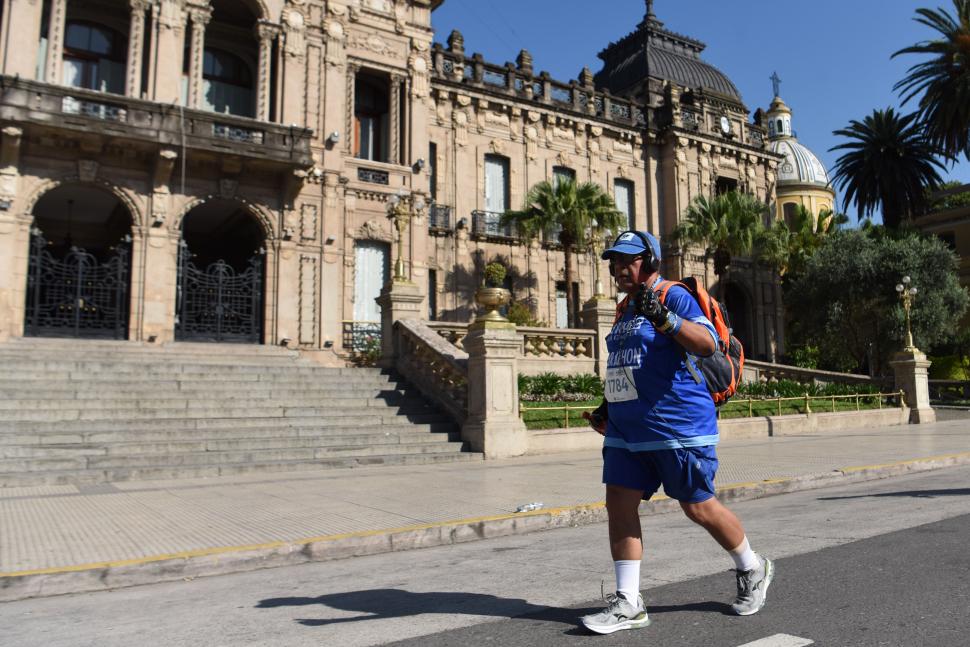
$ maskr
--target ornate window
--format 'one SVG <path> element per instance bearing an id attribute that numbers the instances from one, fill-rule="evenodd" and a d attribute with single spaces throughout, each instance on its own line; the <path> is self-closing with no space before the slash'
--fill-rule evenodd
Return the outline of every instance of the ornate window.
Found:
<path id="1" fill-rule="evenodd" d="M 617 210 L 621 212 L 626 218 L 626 224 L 625 226 L 628 230 L 634 226 L 634 204 L 633 200 L 634 192 L 634 187 L 633 182 L 623 179 L 616 179 L 614 182 L 614 200 Z"/>
<path id="2" fill-rule="evenodd" d="M 389 99 L 387 81 L 361 74 L 356 77 L 354 106 L 355 120 L 355 153 L 357 158 L 383 162 L 388 161 Z"/>
<path id="3" fill-rule="evenodd" d="M 64 39 L 63 68 L 63 78 L 66 85 L 98 91 L 124 94 L 125 86 L 125 68 L 127 53 L 127 44 L 125 38 L 117 32 L 109 28 L 81 21 L 71 21 L 67 23 Z"/>
<path id="4" fill-rule="evenodd" d="M 203 70 L 203 107 L 214 112 L 249 117 L 254 117 L 254 85 L 252 71 L 243 59 L 227 51 L 207 47 L 204 51 Z"/>

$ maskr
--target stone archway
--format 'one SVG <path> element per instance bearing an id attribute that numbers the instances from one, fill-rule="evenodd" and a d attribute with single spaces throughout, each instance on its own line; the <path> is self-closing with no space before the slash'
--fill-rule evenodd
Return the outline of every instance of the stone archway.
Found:
<path id="1" fill-rule="evenodd" d="M 264 318 L 266 233 L 259 218 L 245 205 L 237 201 L 215 198 L 194 206 L 181 220 L 176 301 L 175 340 L 229 343 L 262 343 L 265 326 Z"/>
<path id="2" fill-rule="evenodd" d="M 110 191 L 89 184 L 67 183 L 56 186 L 39 197 L 31 210 L 33 221 L 31 228 L 24 324 L 24 336 L 40 336 L 127 339 L 130 311 L 131 275 L 131 238 L 133 215 L 127 205 Z"/>

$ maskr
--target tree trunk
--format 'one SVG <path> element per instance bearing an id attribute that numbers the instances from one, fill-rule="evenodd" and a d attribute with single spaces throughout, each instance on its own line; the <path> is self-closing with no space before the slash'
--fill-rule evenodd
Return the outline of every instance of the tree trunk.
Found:
<path id="1" fill-rule="evenodd" d="M 567 323 L 568 328 L 575 328 L 574 313 L 574 298 L 572 287 L 572 246 L 571 241 L 563 240 L 564 258 L 564 274 L 566 285 Z"/>

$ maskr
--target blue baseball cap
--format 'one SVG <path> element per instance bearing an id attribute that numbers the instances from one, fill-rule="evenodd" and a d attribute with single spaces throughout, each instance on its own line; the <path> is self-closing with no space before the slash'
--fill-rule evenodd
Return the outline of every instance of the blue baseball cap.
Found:
<path id="1" fill-rule="evenodd" d="M 647 232 L 626 231 L 622 233 L 617 237 L 612 246 L 603 252 L 601 258 L 604 260 L 609 260 L 611 254 L 616 253 L 635 255 L 641 255 L 648 251 L 650 252 L 658 263 L 661 259 L 661 251 L 659 242 L 656 237 Z M 649 250 L 645 244 L 649 244 Z"/>

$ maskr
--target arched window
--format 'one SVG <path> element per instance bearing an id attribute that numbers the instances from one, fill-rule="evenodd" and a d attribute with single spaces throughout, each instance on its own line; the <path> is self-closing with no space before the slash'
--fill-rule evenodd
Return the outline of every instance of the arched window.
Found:
<path id="1" fill-rule="evenodd" d="M 204 108 L 216 112 L 247 117 L 255 116 L 252 72 L 244 60 L 233 54 L 220 49 L 206 48 L 204 52 L 203 69 L 203 86 Z"/>
<path id="2" fill-rule="evenodd" d="M 780 118 L 777 121 L 777 132 L 779 135 L 784 134 L 784 129 L 783 122 Z"/>
<path id="3" fill-rule="evenodd" d="M 109 28 L 81 21 L 72 21 L 67 23 L 64 40 L 63 67 L 63 77 L 65 85 L 105 92 L 123 94 L 125 89 L 125 67 L 127 52 L 127 43 L 122 35 Z"/>

